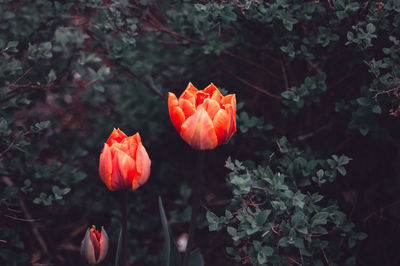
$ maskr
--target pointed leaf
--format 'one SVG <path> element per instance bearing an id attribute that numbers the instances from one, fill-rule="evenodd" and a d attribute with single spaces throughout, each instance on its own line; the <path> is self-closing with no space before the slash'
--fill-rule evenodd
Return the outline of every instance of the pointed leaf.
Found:
<path id="1" fill-rule="evenodd" d="M 164 250 L 165 262 L 165 266 L 170 266 L 170 252 L 171 248 L 170 245 L 169 232 L 168 227 L 167 220 L 163 206 L 162 201 L 160 196 L 158 200 L 159 205 L 159 209 L 162 226 L 164 237 Z"/>
<path id="2" fill-rule="evenodd" d="M 118 244 L 116 253 L 115 264 L 117 266 L 123 266 L 122 257 L 122 245 L 123 247 L 122 240 L 122 225 L 121 228 L 118 239 Z"/>
<path id="3" fill-rule="evenodd" d="M 198 248 L 194 250 L 193 250 L 190 255 L 189 260 L 189 264 L 187 265 L 194 266 L 204 266 L 204 262 L 203 258 L 199 249 Z"/>
<path id="4" fill-rule="evenodd" d="M 166 217 L 161 198 L 160 196 L 158 201 L 159 205 L 159 209 L 162 226 L 163 230 L 164 238 L 164 246 L 165 266 L 181 266 L 181 261 L 180 254 L 177 247 L 175 242 L 172 237 L 168 226 L 167 217 Z"/>

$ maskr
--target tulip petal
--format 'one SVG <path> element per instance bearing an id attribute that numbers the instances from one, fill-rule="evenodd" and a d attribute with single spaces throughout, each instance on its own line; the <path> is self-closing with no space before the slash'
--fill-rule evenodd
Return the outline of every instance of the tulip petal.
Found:
<path id="1" fill-rule="evenodd" d="M 97 260 L 97 264 L 98 263 L 102 261 L 103 261 L 107 254 L 109 246 L 109 239 L 108 235 L 104 229 L 103 226 L 101 230 L 100 245 L 100 254 Z"/>
<path id="2" fill-rule="evenodd" d="M 218 145 L 224 144 L 226 142 L 227 134 L 227 128 L 229 127 L 230 121 L 231 120 L 227 111 L 223 109 L 220 109 L 217 113 L 214 118 L 213 123 L 215 130 L 216 135 L 218 139 Z"/>
<path id="3" fill-rule="evenodd" d="M 142 144 L 143 143 L 139 143 L 136 155 L 136 164 L 137 176 L 133 179 L 132 186 L 132 190 L 134 190 L 145 183 L 148 179 L 150 175 L 150 170 L 151 162 L 146 150 Z"/>
<path id="4" fill-rule="evenodd" d="M 91 226 L 93 227 L 90 230 L 90 239 L 93 246 L 93 248 L 95 255 L 96 263 L 100 253 L 100 244 L 98 239 L 97 236 L 98 235 L 100 236 L 98 232 L 97 231 L 95 226 Z"/>
<path id="5" fill-rule="evenodd" d="M 115 151 L 112 162 L 113 168 L 111 179 L 111 184 L 112 190 L 130 188 L 133 178 L 136 173 L 135 168 L 135 163 L 134 159 L 130 157 L 124 152 L 115 148 Z M 115 147 L 111 147 L 112 150 Z"/>
<path id="6" fill-rule="evenodd" d="M 196 149 L 204 150 L 207 149 L 212 149 L 216 147 L 218 143 L 217 137 L 215 133 L 214 127 L 212 121 L 206 111 L 202 108 L 198 110 L 182 124 L 181 133 L 181 137 L 191 146 Z"/>
<path id="7" fill-rule="evenodd" d="M 112 164 L 112 158 L 110 149 L 108 145 L 109 144 L 104 144 L 104 147 L 102 151 L 100 156 L 99 169 L 99 173 L 100 177 L 105 184 L 106 184 L 109 189 L 111 189 L 111 184 Z"/>
<path id="8" fill-rule="evenodd" d="M 226 96 L 221 100 L 221 102 L 226 110 L 230 113 L 233 119 L 231 122 L 230 128 L 228 134 L 230 137 L 228 137 L 228 141 L 235 131 L 236 133 L 236 99 L 235 94 L 231 94 Z"/>
<path id="9" fill-rule="evenodd" d="M 119 129 L 116 129 L 114 128 L 111 134 L 106 143 L 110 146 L 114 143 L 116 142 L 119 143 L 124 139 L 127 138 L 127 135 Z"/>
<path id="10" fill-rule="evenodd" d="M 197 88 L 196 89 L 190 81 L 188 85 L 186 88 L 179 98 L 180 99 L 184 99 L 188 100 L 194 105 L 196 101 L 196 95 L 198 91 Z"/>
<path id="11" fill-rule="evenodd" d="M 205 100 L 205 98 L 206 100 L 209 96 L 210 95 L 202 91 L 198 91 L 196 95 L 196 106 L 201 105 Z"/>
<path id="12" fill-rule="evenodd" d="M 192 103 L 188 100 L 179 98 L 179 106 L 182 110 L 185 116 L 185 120 L 186 119 L 195 113 L 196 109 L 193 103 Z"/>
<path id="13" fill-rule="evenodd" d="M 224 143 L 227 143 L 232 136 L 236 131 L 236 101 L 234 106 L 231 105 L 227 105 L 226 108 L 227 111 L 230 118 L 231 118 L 230 121 L 229 126 L 227 129 L 227 137 Z"/>
<path id="14" fill-rule="evenodd" d="M 169 92 L 168 103 L 168 107 L 171 120 L 173 125 L 180 134 L 181 128 L 181 126 L 185 119 L 185 116 L 182 110 L 178 105 L 178 100 L 175 95 L 176 94 L 170 93 Z"/>
<path id="15" fill-rule="evenodd" d="M 201 108 L 205 109 L 212 120 L 217 112 L 221 109 L 219 103 L 214 100 L 208 99 L 206 99 L 202 104 L 197 107 L 198 109 Z"/>
<path id="16" fill-rule="evenodd" d="M 120 146 L 118 148 L 123 151 L 127 154 L 132 158 L 135 158 L 136 156 L 136 152 L 138 147 L 138 143 L 140 143 L 141 142 L 140 137 L 138 133 L 136 133 L 136 134 L 127 138 L 122 141 Z"/>
<path id="17" fill-rule="evenodd" d="M 221 104 L 225 106 L 225 105 L 230 104 L 233 108 L 234 113 L 236 114 L 236 99 L 235 94 L 231 94 L 226 96 L 221 100 Z"/>
<path id="18" fill-rule="evenodd" d="M 203 91 L 209 94 L 211 98 L 212 99 L 217 101 L 218 103 L 223 96 L 218 89 L 212 82 L 211 84 L 206 87 Z"/>
<path id="19" fill-rule="evenodd" d="M 83 257 L 87 260 L 89 264 L 95 264 L 96 262 L 94 249 L 93 245 L 91 241 L 90 234 L 90 229 L 87 229 L 84 239 L 82 242 L 81 246 L 81 250 L 80 252 L 82 257 Z"/>

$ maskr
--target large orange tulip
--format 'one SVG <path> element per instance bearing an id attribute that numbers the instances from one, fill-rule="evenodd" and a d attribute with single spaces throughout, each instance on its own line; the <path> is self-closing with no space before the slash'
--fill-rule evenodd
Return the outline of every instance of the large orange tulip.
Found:
<path id="1" fill-rule="evenodd" d="M 235 94 L 223 96 L 217 88 L 212 83 L 203 90 L 197 90 L 190 82 L 178 100 L 174 93 L 169 93 L 168 102 L 169 113 L 172 123 L 183 139 L 192 147 L 200 150 L 213 149 L 219 145 L 227 143 L 236 131 L 236 103 Z"/>
<path id="2" fill-rule="evenodd" d="M 129 137 L 120 130 L 118 129 L 114 129 L 104 146 L 100 156 L 99 169 L 99 173 L 102 180 L 110 190 L 116 190 L 128 188 L 134 190 L 145 183 L 149 177 L 151 162 L 145 149 L 141 142 L 141 139 L 139 133 Z"/>
<path id="3" fill-rule="evenodd" d="M 88 262 L 88 263 L 92 265 L 97 264 L 104 260 L 108 251 L 109 239 L 107 233 L 102 226 L 101 233 L 97 231 L 95 226 L 93 225 L 91 229 L 87 229 L 85 236 L 81 244 L 81 256 L 85 258 Z"/>

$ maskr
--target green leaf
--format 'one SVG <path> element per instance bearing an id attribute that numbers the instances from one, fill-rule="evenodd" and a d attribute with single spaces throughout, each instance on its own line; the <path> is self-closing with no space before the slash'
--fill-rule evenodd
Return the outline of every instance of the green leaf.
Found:
<path id="1" fill-rule="evenodd" d="M 229 226 L 227 227 L 227 231 L 232 237 L 233 235 L 233 237 L 237 235 L 237 231 L 236 228 Z"/>
<path id="2" fill-rule="evenodd" d="M 8 41 L 6 48 L 8 49 L 17 47 L 19 43 L 18 41 L 10 41 L 9 43 Z"/>
<path id="3" fill-rule="evenodd" d="M 189 264 L 187 265 L 194 266 L 204 266 L 204 260 L 199 249 L 198 248 L 194 250 L 193 250 L 190 255 L 189 260 Z M 173 266 L 172 264 L 171 266 Z"/>
<path id="4" fill-rule="evenodd" d="M 367 30 L 367 32 L 372 33 L 374 33 L 375 32 L 376 28 L 372 23 L 368 23 L 366 28 Z"/>
<path id="5" fill-rule="evenodd" d="M 325 224 L 327 223 L 327 219 L 329 215 L 329 213 L 327 212 L 319 212 L 314 215 L 311 220 L 311 226 L 322 225 L 320 224 Z"/>
<path id="6" fill-rule="evenodd" d="M 9 11 L 5 11 L 2 16 L 2 19 L 7 20 L 13 19 L 15 16 L 15 14 L 13 12 Z"/>
<path id="7" fill-rule="evenodd" d="M 343 166 L 339 166 L 337 169 L 339 173 L 343 176 L 345 176 L 347 172 L 345 168 Z"/>
<path id="8" fill-rule="evenodd" d="M 282 247 L 287 247 L 288 245 L 288 239 L 287 237 L 283 237 L 279 240 L 278 245 Z"/>
<path id="9" fill-rule="evenodd" d="M 367 238 L 368 235 L 366 233 L 360 232 L 358 233 L 357 233 L 355 237 L 357 238 L 355 239 L 362 240 L 364 239 Z"/>
<path id="10" fill-rule="evenodd" d="M 122 248 L 123 244 L 122 243 L 122 225 L 119 234 L 117 248 L 115 261 L 115 265 L 118 266 L 123 266 L 122 257 L 122 252 L 123 254 Z"/>
<path id="11" fill-rule="evenodd" d="M 262 211 L 261 211 L 255 214 L 256 216 L 256 221 L 258 225 L 263 226 L 271 212 L 271 210 L 264 210 Z"/>
<path id="12" fill-rule="evenodd" d="M 373 105 L 372 107 L 371 105 L 371 110 L 373 113 L 380 114 L 382 113 L 382 110 L 380 106 L 378 105 Z"/>
<path id="13" fill-rule="evenodd" d="M 371 102 L 368 98 L 362 97 L 358 98 L 356 100 L 358 104 L 362 106 L 366 106 L 370 105 Z"/>
<path id="14" fill-rule="evenodd" d="M 164 237 L 164 252 L 165 260 L 164 262 L 165 266 L 180 266 L 181 262 L 180 255 L 175 242 L 172 237 L 168 226 L 167 217 L 166 217 L 162 202 L 161 197 L 158 198 L 159 209 L 162 226 Z"/>
<path id="15" fill-rule="evenodd" d="M 359 130 L 362 135 L 365 136 L 368 134 L 369 130 L 369 128 L 365 126 L 361 126 Z"/>

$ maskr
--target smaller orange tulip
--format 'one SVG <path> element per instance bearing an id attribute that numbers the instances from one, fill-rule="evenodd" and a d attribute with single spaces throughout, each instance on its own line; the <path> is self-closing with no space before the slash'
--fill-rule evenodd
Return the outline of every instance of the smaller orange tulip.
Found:
<path id="1" fill-rule="evenodd" d="M 223 96 L 217 88 L 212 83 L 203 90 L 197 90 L 190 82 L 185 90 L 178 99 L 174 93 L 169 93 L 168 102 L 169 113 L 173 125 L 184 140 L 192 147 L 200 150 L 213 149 L 218 146 L 227 143 L 236 131 L 236 99 L 234 94 Z"/>
<path id="2" fill-rule="evenodd" d="M 85 258 L 88 262 L 88 263 L 92 265 L 97 264 L 104 260 L 107 254 L 108 250 L 109 243 L 109 239 L 107 234 L 103 227 L 102 228 L 100 233 L 97 231 L 95 226 L 93 225 L 91 229 L 87 229 L 85 236 L 81 244 L 81 256 Z"/>
<path id="3" fill-rule="evenodd" d="M 102 180 L 111 191 L 128 188 L 134 190 L 145 183 L 149 179 L 151 162 L 149 157 L 143 145 L 142 145 L 139 133 L 129 137 L 120 130 L 118 129 L 114 129 L 104 146 L 100 156 L 99 169 L 99 173 Z"/>

